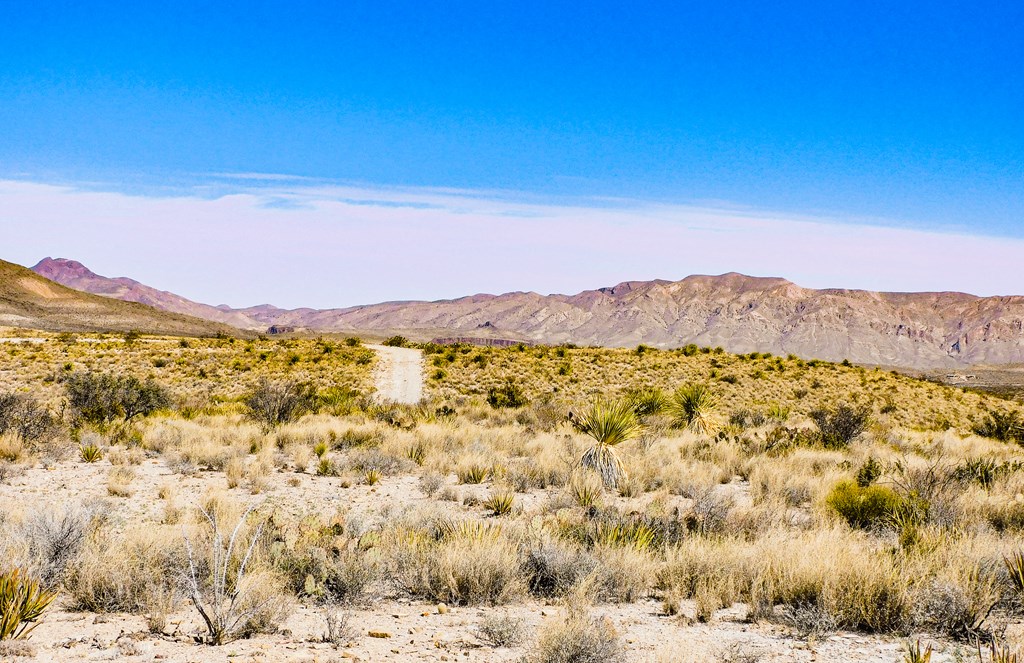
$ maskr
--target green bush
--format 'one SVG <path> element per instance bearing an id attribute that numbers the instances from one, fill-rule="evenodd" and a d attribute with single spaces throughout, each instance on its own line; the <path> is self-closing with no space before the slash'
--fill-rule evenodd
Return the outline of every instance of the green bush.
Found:
<path id="1" fill-rule="evenodd" d="M 487 397 L 487 402 L 491 407 L 496 409 L 505 408 L 519 408 L 528 404 L 528 400 L 521 388 L 510 380 L 500 387 L 492 387 L 488 390 Z"/>
<path id="2" fill-rule="evenodd" d="M 248 415 L 268 428 L 292 421 L 304 413 L 316 409 L 316 393 L 311 385 L 293 381 L 273 382 L 263 379 L 243 400 L 248 411 Z"/>
<path id="3" fill-rule="evenodd" d="M 845 481 L 836 485 L 826 499 L 826 504 L 844 518 L 851 527 L 863 529 L 875 529 L 890 523 L 898 516 L 908 511 L 906 501 L 895 492 L 887 487 L 876 485 L 860 486 L 853 482 Z"/>
<path id="4" fill-rule="evenodd" d="M 822 444 L 829 448 L 846 448 L 859 435 L 866 430 L 870 421 L 870 409 L 866 407 L 855 407 L 840 403 L 835 409 L 821 408 L 812 411 L 809 415 L 819 429 Z"/>
<path id="5" fill-rule="evenodd" d="M 1002 413 L 997 411 L 990 413 L 986 419 L 974 427 L 974 432 L 978 435 L 1007 442 L 1024 442 L 1024 424 L 1018 412 L 1014 411 Z"/>
<path id="6" fill-rule="evenodd" d="M 394 336 L 390 337 L 383 342 L 383 345 L 393 347 L 406 347 L 409 345 L 409 341 L 406 337 L 399 335 Z"/>
<path id="7" fill-rule="evenodd" d="M 130 420 L 137 416 L 144 416 L 170 405 L 170 397 L 163 387 L 151 379 L 144 382 L 131 375 L 119 375 L 86 371 L 71 373 L 64 380 L 65 392 L 71 409 L 82 419 L 90 423 L 101 424 L 108 423 L 116 419 Z"/>

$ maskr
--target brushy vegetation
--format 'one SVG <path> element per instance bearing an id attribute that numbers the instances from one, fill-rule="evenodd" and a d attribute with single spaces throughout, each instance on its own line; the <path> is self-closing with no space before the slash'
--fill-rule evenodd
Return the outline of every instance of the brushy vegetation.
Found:
<path id="1" fill-rule="evenodd" d="M 841 629 L 965 642 L 990 641 L 1024 616 L 1024 505 L 1024 459 L 1012 403 L 883 372 L 790 358 L 739 356 L 694 347 L 677 350 L 442 346 L 426 348 L 428 371 L 443 370 L 445 377 L 429 381 L 430 399 L 418 407 L 375 403 L 368 398 L 373 353 L 360 345 L 326 340 L 203 340 L 87 343 L 65 338 L 32 348 L 0 348 L 9 361 L 0 366 L 6 397 L 0 397 L 0 481 L 7 477 L 0 515 L 0 558 L 29 571 L 45 592 L 61 591 L 67 609 L 146 615 L 151 631 L 168 633 L 186 610 L 204 614 L 202 640 L 220 642 L 274 630 L 292 601 L 348 611 L 394 599 L 460 606 L 501 606 L 478 625 L 481 640 L 540 661 L 614 660 L 630 648 L 602 606 L 643 601 L 688 620 L 715 623 L 724 607 L 806 638 Z M 546 620 L 538 638 L 524 638 L 515 605 L 527 599 L 567 606 L 562 616 Z M 79 507 L 27 509 L 20 481 L 64 485 L 60 498 Z M 340 642 L 346 629 L 335 611 L 328 615 L 330 642 Z"/>

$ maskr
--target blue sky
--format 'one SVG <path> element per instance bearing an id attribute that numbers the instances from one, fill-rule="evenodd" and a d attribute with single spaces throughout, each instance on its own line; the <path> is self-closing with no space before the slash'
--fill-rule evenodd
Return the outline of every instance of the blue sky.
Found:
<path id="1" fill-rule="evenodd" d="M 5 3 L 0 24 L 0 179 L 65 184 L 150 195 L 174 186 L 180 195 L 213 195 L 243 188 L 222 173 L 273 173 L 372 187 L 441 188 L 494 192 L 568 205 L 611 198 L 636 202 L 752 209 L 778 214 L 813 215 L 831 222 L 896 226 L 969 235 L 1024 237 L 1024 3 L 931 3 L 831 2 L 576 3 L 530 2 L 287 2 L 212 3 L 66 2 Z M 0 212 L 0 224 L 25 223 L 29 216 Z M 489 287 L 483 281 L 465 284 L 468 291 Z M 29 247 L 12 246 L 15 257 Z"/>

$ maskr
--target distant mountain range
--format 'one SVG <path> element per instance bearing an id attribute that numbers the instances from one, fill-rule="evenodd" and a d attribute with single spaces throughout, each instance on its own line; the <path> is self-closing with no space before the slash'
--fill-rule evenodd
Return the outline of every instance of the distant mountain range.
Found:
<path id="1" fill-rule="evenodd" d="M 241 330 L 205 319 L 162 310 L 131 301 L 121 301 L 70 288 L 43 277 L 22 266 L 0 260 L 0 326 L 53 331 L 96 332 L 137 330 L 157 334 L 189 336 L 212 336 L 219 333 L 239 335 Z"/>
<path id="2" fill-rule="evenodd" d="M 432 302 L 393 302 L 337 309 L 282 309 L 267 305 L 241 309 L 197 303 L 127 278 L 102 278 L 74 260 L 46 258 L 32 269 L 40 275 L 67 286 L 103 296 L 147 304 L 160 309 L 252 330 L 264 330 L 272 326 L 327 332 L 407 331 L 411 337 L 447 333 L 451 335 L 501 337 L 549 343 L 570 342 L 583 345 L 632 346 L 642 343 L 666 348 L 690 343 L 721 347 L 733 352 L 768 352 L 837 361 L 845 359 L 860 363 L 918 368 L 1024 362 L 1024 296 L 980 297 L 962 293 L 884 293 L 856 290 L 803 288 L 782 278 L 761 278 L 732 273 L 716 276 L 691 276 L 679 281 L 630 282 L 571 295 L 544 295 L 528 292 L 473 296 Z"/>

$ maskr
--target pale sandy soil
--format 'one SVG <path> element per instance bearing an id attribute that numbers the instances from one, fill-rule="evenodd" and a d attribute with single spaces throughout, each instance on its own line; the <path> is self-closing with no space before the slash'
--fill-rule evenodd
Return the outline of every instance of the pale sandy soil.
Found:
<path id="1" fill-rule="evenodd" d="M 499 608 L 453 607 L 442 615 L 435 604 L 405 599 L 385 590 L 376 594 L 391 597 L 372 605 L 349 609 L 353 640 L 338 648 L 320 641 L 326 628 L 318 607 L 298 604 L 278 635 L 263 636 L 215 647 L 194 643 L 201 625 L 188 604 L 182 603 L 164 634 L 149 634 L 144 616 L 91 614 L 66 611 L 59 602 L 31 635 L 34 657 L 8 660 L 65 661 L 155 661 L 208 663 L 224 661 L 521 661 L 529 654 L 542 623 L 557 618 L 561 607 L 532 601 Z M 766 623 L 745 623 L 743 605 L 718 612 L 710 624 L 693 623 L 694 605 L 683 603 L 683 618 L 662 616 L 659 602 L 650 599 L 627 605 L 598 605 L 593 612 L 610 618 L 626 644 L 629 661 L 697 663 L 707 661 L 740 662 L 900 661 L 901 640 L 842 633 L 812 643 L 801 639 L 784 628 Z M 55 462 L 47 470 L 40 463 L 0 486 L 0 510 L 17 509 L 16 505 L 78 503 L 105 499 L 114 527 L 130 527 L 146 521 L 159 521 L 166 502 L 157 499 L 158 487 L 169 483 L 177 487 L 176 507 L 193 507 L 207 490 L 225 488 L 223 472 L 200 472 L 187 477 L 172 473 L 161 458 L 152 458 L 135 467 L 134 495 L 127 498 L 108 497 L 105 485 L 109 462 L 87 464 L 72 460 Z M 396 509 L 441 506 L 459 514 L 473 511 L 459 502 L 435 502 L 421 493 L 415 476 L 386 477 L 378 486 L 355 485 L 343 489 L 341 479 L 288 472 L 273 473 L 263 494 L 251 495 L 241 487 L 230 491 L 235 499 L 295 514 L 317 512 L 328 514 L 342 512 L 371 524 Z M 523 646 L 512 649 L 489 648 L 476 634 L 483 617 L 496 612 L 508 612 L 525 620 L 529 633 Z M 489 486 L 460 486 L 452 475 L 445 482 L 463 494 L 487 495 Z M 550 493 L 539 489 L 521 498 L 524 509 L 536 508 Z M 954 661 L 951 645 L 941 645 L 932 663 Z M 386 631 L 391 638 L 369 637 L 368 631 Z M 742 493 L 746 487 L 736 483 L 722 488 Z M 287 485 L 294 476 L 299 478 L 298 486 Z"/>
<path id="2" fill-rule="evenodd" d="M 416 404 L 423 398 L 423 364 L 422 351 L 415 349 L 375 345 L 365 345 L 379 354 L 375 375 L 378 398 L 404 404 Z"/>

